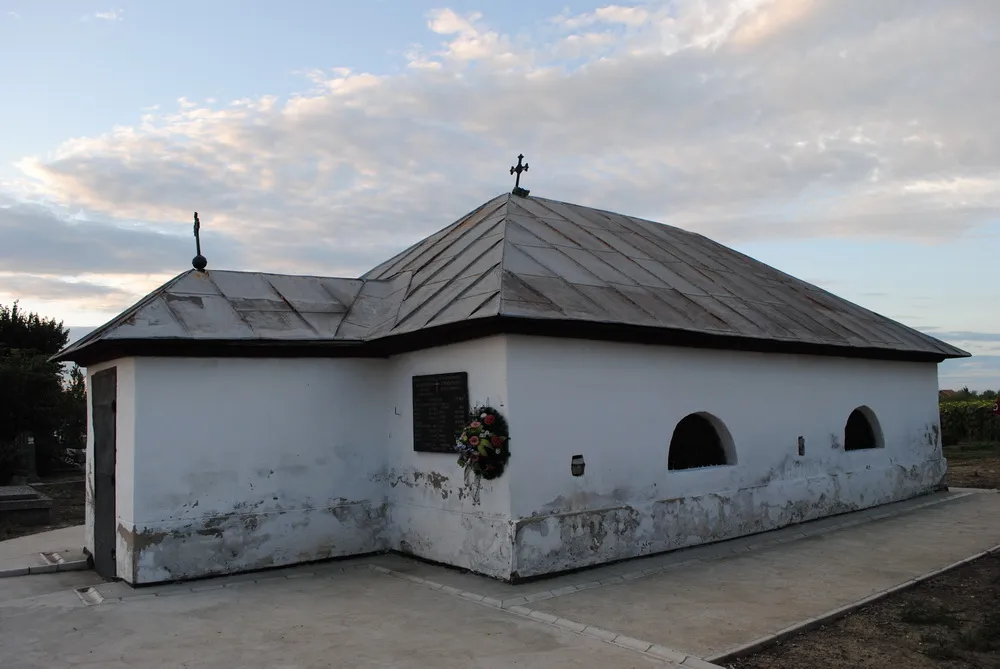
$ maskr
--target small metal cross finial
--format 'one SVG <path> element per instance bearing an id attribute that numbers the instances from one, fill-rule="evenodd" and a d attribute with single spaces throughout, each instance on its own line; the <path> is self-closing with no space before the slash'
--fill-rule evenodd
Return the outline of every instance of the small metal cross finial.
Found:
<path id="1" fill-rule="evenodd" d="M 200 222 L 197 211 L 194 214 L 194 224 L 193 229 L 196 242 L 196 251 L 197 255 L 192 259 L 192 264 L 195 269 L 202 272 L 207 266 L 207 259 L 201 254 L 200 239 Z"/>
<path id="2" fill-rule="evenodd" d="M 512 193 L 519 196 L 524 197 L 528 196 L 529 190 L 520 188 L 519 183 L 521 173 L 526 171 L 529 169 L 529 165 L 525 162 L 522 167 L 523 154 L 518 154 L 518 163 L 516 167 L 510 167 L 510 174 L 517 174 L 516 179 L 515 186 Z"/>

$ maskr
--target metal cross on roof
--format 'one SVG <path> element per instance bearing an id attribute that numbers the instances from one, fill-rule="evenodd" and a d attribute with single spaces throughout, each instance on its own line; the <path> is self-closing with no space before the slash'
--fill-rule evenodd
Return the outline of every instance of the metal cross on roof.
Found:
<path id="1" fill-rule="evenodd" d="M 194 224 L 193 229 L 196 242 L 196 251 L 197 255 L 192 259 L 192 264 L 195 269 L 202 272 L 207 266 L 207 259 L 201 254 L 200 239 L 200 222 L 197 211 L 194 214 Z"/>
<path id="2" fill-rule="evenodd" d="M 519 183 L 521 173 L 528 170 L 529 167 L 527 163 L 522 164 L 523 154 L 518 154 L 518 163 L 516 167 L 511 166 L 510 171 L 512 175 L 516 173 L 516 182 L 512 193 L 519 196 L 524 197 L 528 196 L 529 190 L 520 188 Z"/>

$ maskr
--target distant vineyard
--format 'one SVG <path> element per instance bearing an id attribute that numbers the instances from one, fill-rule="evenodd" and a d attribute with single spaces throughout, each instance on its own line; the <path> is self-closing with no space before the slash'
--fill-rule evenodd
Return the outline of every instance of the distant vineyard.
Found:
<path id="1" fill-rule="evenodd" d="M 994 415 L 993 409 L 997 400 L 980 398 L 955 401 L 941 401 L 940 406 L 940 419 L 943 445 L 949 445 L 971 442 L 1000 442 L 1000 416 Z"/>

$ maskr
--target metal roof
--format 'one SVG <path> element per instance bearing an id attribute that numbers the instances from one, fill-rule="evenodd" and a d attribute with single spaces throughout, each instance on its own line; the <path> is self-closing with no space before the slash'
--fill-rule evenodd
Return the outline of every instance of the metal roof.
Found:
<path id="1" fill-rule="evenodd" d="M 372 341 L 482 318 L 507 318 L 632 326 L 730 338 L 837 347 L 849 356 L 852 349 L 921 354 L 942 357 L 968 357 L 968 353 L 784 273 L 696 233 L 621 214 L 540 198 L 503 194 L 356 279 L 348 279 L 210 270 L 186 272 L 169 282 L 112 321 L 57 354 L 59 359 L 73 359 L 73 354 L 98 341 L 170 339 L 293 342 Z"/>

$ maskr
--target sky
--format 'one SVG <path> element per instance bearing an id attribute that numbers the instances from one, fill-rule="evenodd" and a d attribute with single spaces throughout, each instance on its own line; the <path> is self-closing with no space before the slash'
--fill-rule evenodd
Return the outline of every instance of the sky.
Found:
<path id="1" fill-rule="evenodd" d="M 625 213 L 699 232 L 831 292 L 967 350 L 974 356 L 940 365 L 940 387 L 1000 388 L 1000 122 L 1000 93 L 994 66 L 1000 59 L 1000 14 L 994 0 L 671 0 L 615 4 L 538 0 L 432 3 L 414 0 L 244 2 L 39 0 L 0 0 L 0 299 L 63 321 L 77 335 L 108 320 L 149 291 L 189 268 L 194 251 L 191 216 L 198 210 L 208 267 L 354 277 L 511 187 L 510 167 L 522 152 L 531 168 L 521 179 L 532 194 Z"/>

